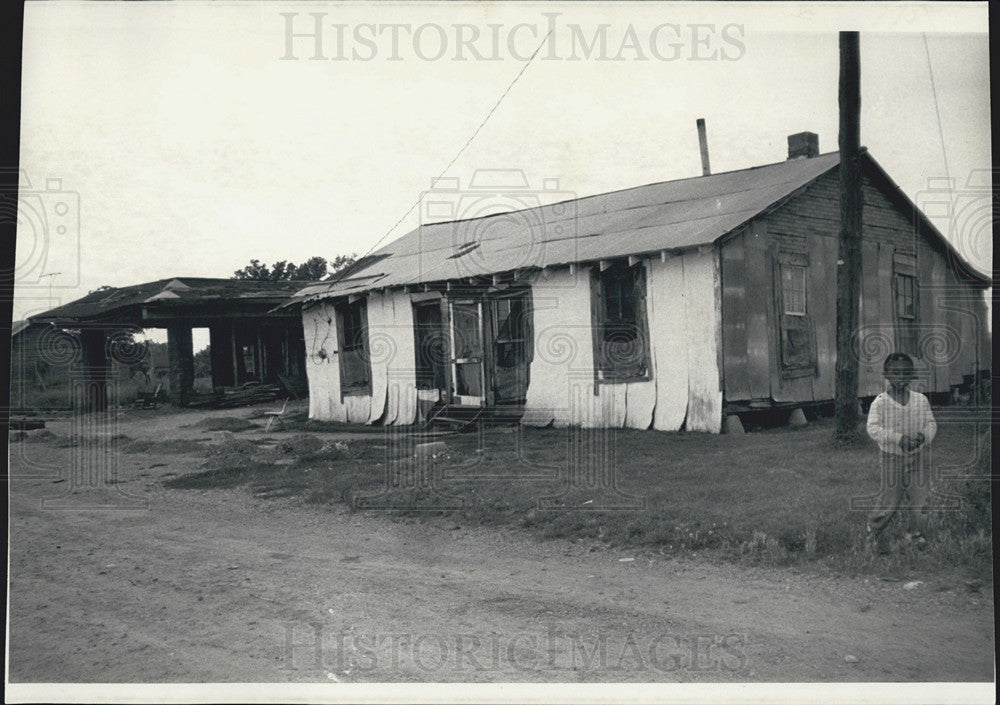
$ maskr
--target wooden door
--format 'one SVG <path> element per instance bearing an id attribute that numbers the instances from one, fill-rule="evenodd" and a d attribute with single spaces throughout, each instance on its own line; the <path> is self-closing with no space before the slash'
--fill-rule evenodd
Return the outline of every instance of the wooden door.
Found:
<path id="1" fill-rule="evenodd" d="M 485 402 L 482 301 L 477 300 L 456 300 L 449 302 L 451 369 L 451 403 L 466 406 L 483 406 Z"/>
<path id="2" fill-rule="evenodd" d="M 495 405 L 523 404 L 526 397 L 530 359 L 529 298 L 526 291 L 494 298 L 490 302 L 491 330 L 494 337 L 489 376 Z"/>

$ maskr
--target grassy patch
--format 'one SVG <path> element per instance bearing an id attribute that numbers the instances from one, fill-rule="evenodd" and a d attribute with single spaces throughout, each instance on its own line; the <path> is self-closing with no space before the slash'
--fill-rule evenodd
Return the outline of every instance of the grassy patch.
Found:
<path id="1" fill-rule="evenodd" d="M 973 424 L 943 423 L 931 452 L 943 478 L 936 486 L 948 495 L 949 508 L 935 512 L 931 545 L 922 553 L 903 545 L 900 521 L 893 522 L 885 537 L 893 548 L 888 556 L 872 556 L 864 547 L 866 512 L 851 504 L 879 490 L 878 463 L 875 445 L 845 446 L 834 442 L 831 421 L 820 421 L 798 431 L 779 429 L 737 436 L 629 431 L 590 431 L 508 427 L 445 437 L 443 447 L 417 448 L 420 438 L 389 433 L 364 437 L 350 443 L 330 443 L 308 433 L 287 437 L 268 451 L 236 438 L 214 447 L 203 473 L 172 479 L 167 487 L 229 487 L 244 484 L 260 497 L 298 496 L 307 501 L 387 508 L 397 513 L 448 513 L 468 524 L 521 526 L 542 536 L 677 553 L 706 552 L 733 559 L 775 565 L 816 561 L 859 572 L 949 565 L 989 572 L 991 559 L 990 448 Z M 601 475 L 613 458 L 614 473 Z"/>
<path id="2" fill-rule="evenodd" d="M 239 432 L 251 429 L 257 426 L 244 418 L 229 416 L 223 416 L 221 417 L 208 417 L 198 422 L 194 427 L 207 431 L 222 431 Z"/>
<path id="3" fill-rule="evenodd" d="M 204 446 L 203 442 L 195 440 L 181 439 L 150 440 L 140 439 L 132 439 L 125 436 L 120 436 L 116 439 L 118 448 L 122 453 L 133 454 L 143 453 L 156 454 L 180 454 L 197 452 Z"/>

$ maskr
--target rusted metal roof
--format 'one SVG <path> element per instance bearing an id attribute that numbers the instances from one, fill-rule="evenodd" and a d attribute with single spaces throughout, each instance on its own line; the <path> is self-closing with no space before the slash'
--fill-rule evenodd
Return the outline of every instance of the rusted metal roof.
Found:
<path id="1" fill-rule="evenodd" d="M 31 317 L 31 322 L 48 321 L 68 323 L 96 319 L 109 320 L 119 318 L 124 322 L 135 322 L 137 309 L 150 306 L 165 310 L 233 303 L 248 303 L 265 310 L 267 306 L 278 306 L 306 284 L 302 281 L 267 281 L 177 277 L 124 287 L 97 290 L 77 300 Z"/>
<path id="2" fill-rule="evenodd" d="M 741 170 L 647 185 L 548 205 L 470 219 L 423 225 L 374 252 L 344 272 L 304 288 L 282 306 L 352 294 L 378 288 L 442 282 L 514 271 L 708 246 L 760 214 L 779 205 L 824 174 L 839 167 L 839 151 L 808 158 L 797 159 Z M 865 150 L 862 158 L 872 174 L 882 178 L 900 205 L 929 237 L 949 250 L 953 261 L 966 276 L 985 287 L 991 280 L 971 267 Z"/>
<path id="3" fill-rule="evenodd" d="M 376 288 L 446 281 L 529 268 L 554 266 L 669 250 L 680 250 L 710 244 L 840 164 L 838 152 L 807 159 L 790 160 L 771 165 L 649 185 L 479 218 L 423 225 L 371 254 L 371 264 L 360 263 L 342 276 L 305 286 L 286 305 L 354 293 Z"/>

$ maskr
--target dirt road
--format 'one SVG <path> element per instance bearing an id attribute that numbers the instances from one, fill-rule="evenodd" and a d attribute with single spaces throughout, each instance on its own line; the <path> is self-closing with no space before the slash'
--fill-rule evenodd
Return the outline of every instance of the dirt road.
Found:
<path id="1" fill-rule="evenodd" d="M 923 583 L 906 590 L 902 582 L 822 576 L 786 570 L 748 568 L 617 551 L 559 540 L 540 541 L 516 531 L 461 527 L 452 519 L 407 520 L 284 499 L 257 500 L 245 490 L 166 490 L 162 478 L 198 469 L 200 459 L 192 455 L 119 455 L 119 482 L 111 487 L 121 506 L 141 500 L 140 509 L 80 509 L 88 490 L 75 490 L 42 466 L 65 467 L 72 449 L 38 442 L 13 451 L 11 488 L 10 675 L 11 682 L 394 681 L 983 681 L 993 679 L 992 595 L 989 584 L 974 593 L 952 575 L 918 577 Z M 45 500 L 57 499 L 69 508 L 54 510 Z"/>

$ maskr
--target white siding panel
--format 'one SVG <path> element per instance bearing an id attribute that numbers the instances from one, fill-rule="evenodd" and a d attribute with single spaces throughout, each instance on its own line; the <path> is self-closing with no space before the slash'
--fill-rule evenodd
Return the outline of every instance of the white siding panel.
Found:
<path id="1" fill-rule="evenodd" d="M 391 335 L 394 344 L 391 357 L 388 363 L 388 409 L 385 422 L 400 425 L 410 425 L 416 422 L 417 406 L 416 373 L 415 366 L 416 362 L 411 295 L 398 291 L 391 296 L 393 319 Z"/>
<path id="2" fill-rule="evenodd" d="M 380 293 L 371 293 L 367 299 L 367 351 L 371 376 L 371 393 L 367 424 L 380 422 L 385 413 L 388 369 L 387 362 L 393 342 L 390 336 L 392 312 L 391 302 L 387 302 L 387 295 Z"/>
<path id="3" fill-rule="evenodd" d="M 310 397 L 309 418 L 318 420 L 356 423 L 413 424 L 417 418 L 412 309 L 409 296 L 401 291 L 386 294 L 372 293 L 367 301 L 368 332 L 368 348 L 372 378 L 372 395 L 348 395 L 341 402 L 336 328 L 334 307 L 324 302 L 303 310 L 303 325 L 306 343 L 306 366 Z M 318 354 L 322 348 L 326 356 Z"/>
<path id="4" fill-rule="evenodd" d="M 593 366 L 589 271 L 580 267 L 573 274 L 567 269 L 537 273 L 532 282 L 534 353 L 530 371 L 530 382 L 526 396 L 525 412 L 521 422 L 526 425 L 543 426 L 552 423 L 557 426 L 576 425 L 592 426 L 603 416 L 593 394 Z"/>
<path id="5" fill-rule="evenodd" d="M 306 347 L 306 368 L 310 398 L 309 418 L 324 421 L 336 421 L 343 422 L 347 420 L 346 411 L 340 400 L 339 360 L 337 356 L 337 341 L 336 326 L 333 306 L 325 303 L 303 309 L 303 328 Z"/>
<path id="6" fill-rule="evenodd" d="M 627 388 L 625 427 L 643 430 L 651 427 L 653 414 L 656 402 L 656 392 L 655 381 L 628 383 Z M 651 365 L 654 356 L 651 352 Z M 655 376 L 655 366 L 652 372 Z"/>
<path id="7" fill-rule="evenodd" d="M 344 397 L 344 405 L 346 409 L 346 417 L 347 422 L 352 423 L 362 424 L 366 423 L 369 417 L 371 408 L 371 397 L 367 395 L 349 395 Z"/>
<path id="8" fill-rule="evenodd" d="M 704 253 L 693 252 L 683 255 L 684 270 L 685 311 L 688 348 L 688 407 L 686 429 L 692 431 L 720 432 L 722 419 L 722 396 L 720 374 L 718 363 L 721 337 L 721 311 L 720 282 L 717 250 L 713 249 Z"/>
<path id="9" fill-rule="evenodd" d="M 688 397 L 688 370 L 683 257 L 673 256 L 664 261 L 654 260 L 649 262 L 647 300 L 651 343 L 654 360 L 656 400 L 653 416 L 653 429 L 665 431 L 677 431 L 682 427 L 687 413 Z"/>

